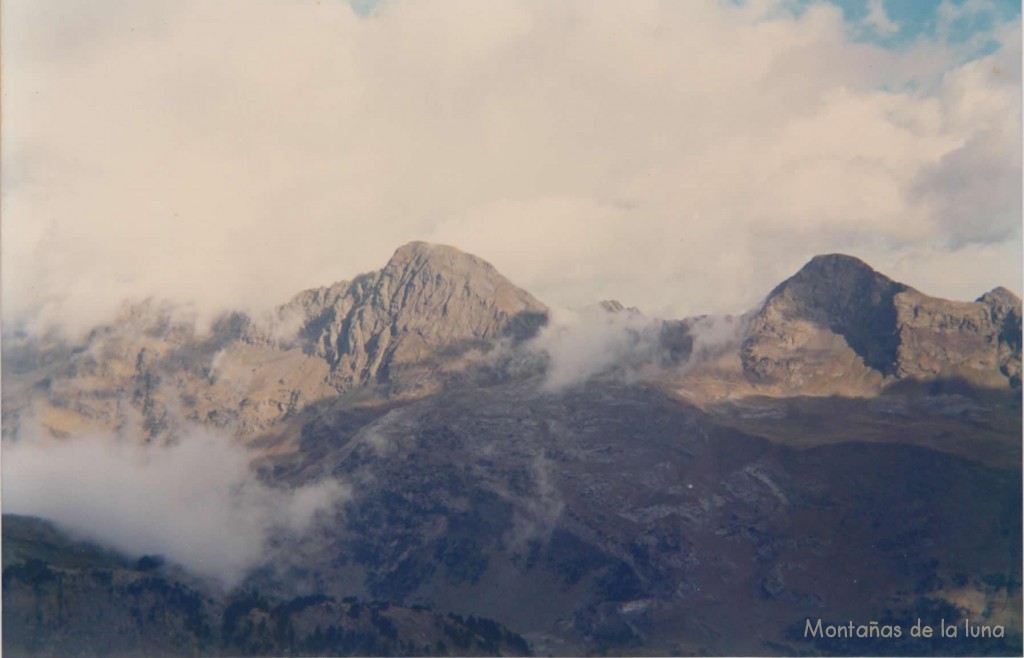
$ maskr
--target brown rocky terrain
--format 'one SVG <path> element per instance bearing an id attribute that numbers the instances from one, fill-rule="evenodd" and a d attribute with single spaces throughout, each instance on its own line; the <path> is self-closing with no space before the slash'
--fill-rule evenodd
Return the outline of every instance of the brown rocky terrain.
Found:
<path id="1" fill-rule="evenodd" d="M 449 247 L 418 242 L 401 247 L 381 271 L 359 277 L 353 281 L 302 293 L 278 311 L 283 317 L 295 312 L 304 319 L 300 333 L 312 353 L 323 358 L 332 367 L 332 378 L 340 388 L 404 379 L 399 369 L 419 370 L 421 376 L 429 375 L 425 363 L 456 354 L 507 336 L 529 337 L 548 309 L 528 293 L 513 285 L 485 261 Z"/>
<path id="2" fill-rule="evenodd" d="M 140 418 L 150 439 L 172 430 L 175 418 L 229 428 L 241 436 L 252 436 L 313 402 L 360 389 L 386 395 L 421 394 L 437 388 L 446 370 L 463 368 L 465 363 L 500 339 L 521 340 L 534 334 L 545 318 L 546 308 L 530 295 L 514 286 L 483 260 L 446 246 L 412 243 L 400 248 L 382 270 L 296 295 L 269 318 L 255 320 L 237 312 L 225 315 L 207 334 L 198 333 L 192 321 L 175 315 L 175 310 L 152 300 L 128 306 L 111 324 L 96 329 L 77 347 L 28 340 L 4 369 L 4 435 L 16 431 L 23 417 L 32 417 L 53 433 L 70 434 L 99 429 L 117 429 Z"/>
<path id="3" fill-rule="evenodd" d="M 761 308 L 754 313 L 742 349 L 743 370 L 758 382 L 778 382 L 792 393 L 873 393 L 901 379 L 959 378 L 983 387 L 1020 387 L 1019 334 L 1021 298 L 1000 287 L 971 303 L 935 299 L 879 274 L 857 259 L 841 255 L 817 256 L 799 272 L 772 291 Z"/>
<path id="4" fill-rule="evenodd" d="M 93 653 L 215 654 L 506 653 L 527 649 L 542 654 L 1019 654 L 1021 645 L 1021 300 L 1000 287 L 969 303 L 936 299 L 891 280 L 848 255 L 818 256 L 743 316 L 655 320 L 617 302 L 604 302 L 574 328 L 555 326 L 547 308 L 483 261 L 449 247 L 414 243 L 400 248 L 382 270 L 297 295 L 264 319 L 231 312 L 205 332 L 155 301 L 127 307 L 123 315 L 77 344 L 26 337 L 5 340 L 3 367 L 4 442 L 29 440 L 35 430 L 71 439 L 94 430 L 111 430 L 143 442 L 174 443 L 193 426 L 217 428 L 253 449 L 253 467 L 266 484 L 286 491 L 334 477 L 354 492 L 303 534 L 275 534 L 264 564 L 224 593 L 177 567 L 88 548 L 41 522 L 4 516 L 4 649 L 18 655 L 58 655 L 84 636 Z M 1004 637 L 953 645 L 920 642 L 820 642 L 801 637 L 802 622 L 809 616 L 835 622 L 972 620 L 1004 627 Z M 600 364 L 552 386 L 550 374 L 591 355 Z M 560 352 L 591 342 L 594 355 Z M 117 626 L 119 641 L 98 628 Z"/>

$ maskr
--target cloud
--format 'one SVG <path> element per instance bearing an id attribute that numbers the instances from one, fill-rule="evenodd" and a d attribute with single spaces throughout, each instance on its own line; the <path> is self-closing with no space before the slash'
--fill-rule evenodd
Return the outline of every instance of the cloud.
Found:
<path id="1" fill-rule="evenodd" d="M 520 500 L 520 505 L 515 506 L 513 521 L 502 539 L 515 548 L 521 548 L 531 541 L 545 541 L 549 540 L 565 507 L 565 502 L 554 481 L 556 477 L 552 472 L 552 465 L 543 452 L 536 454 L 530 466 L 530 475 L 533 485 L 532 491 Z"/>
<path id="2" fill-rule="evenodd" d="M 72 2 L 56 5 L 14 0 L 4 5 L 3 282 L 4 322 L 82 330 L 110 316 L 125 297 L 160 296 L 209 316 L 227 308 L 266 309 L 305 289 L 381 267 L 397 245 L 417 238 L 445 242 L 480 255 L 551 305 L 576 306 L 612 296 L 661 316 L 744 311 L 817 252 L 853 252 L 883 270 L 929 250 L 943 257 L 970 244 L 1014 245 L 1019 242 L 1020 23 L 997 18 L 969 44 L 948 40 L 958 22 L 985 14 L 984 3 L 943 9 L 941 32 L 892 49 L 854 40 L 837 7 L 819 2 L 794 15 L 784 2 L 497 2 L 385 2 L 363 17 L 342 2 Z M 1015 278 L 1022 265 L 1018 246 L 1002 260 L 972 263 L 960 282 L 926 267 L 907 269 L 907 282 L 932 294 L 963 298 Z M 966 63 L 981 39 L 997 43 L 995 53 Z"/>
<path id="3" fill-rule="evenodd" d="M 683 322 L 649 318 L 634 308 L 609 310 L 602 304 L 575 310 L 552 308 L 549 321 L 536 337 L 524 345 L 517 355 L 521 363 L 527 361 L 524 356 L 541 355 L 544 377 L 542 388 L 549 392 L 559 392 L 584 383 L 595 376 L 611 374 L 630 380 L 656 377 L 674 370 L 677 374 L 720 356 L 727 350 L 737 349 L 745 328 L 745 316 L 711 315 L 690 318 Z"/>
<path id="4" fill-rule="evenodd" d="M 1020 230 L 1021 167 L 1019 158 L 1007 157 L 1006 135 L 995 131 L 974 135 L 963 146 L 945 155 L 937 164 L 922 171 L 919 185 L 912 190 L 924 201 L 934 207 L 933 214 L 952 247 L 959 248 L 972 243 L 1000 243 L 1018 235 Z M 1011 137 L 1014 143 L 1020 144 L 1019 130 L 1016 135 Z"/>
<path id="5" fill-rule="evenodd" d="M 899 25 L 890 18 L 885 9 L 883 0 L 869 0 L 868 5 L 868 13 L 865 19 L 865 23 L 873 28 L 883 35 L 889 35 L 899 31 Z"/>
<path id="6" fill-rule="evenodd" d="M 218 580 L 229 589 L 268 556 L 267 540 L 273 532 L 306 533 L 319 511 L 326 511 L 350 497 L 349 487 L 335 480 L 325 480 L 296 489 L 278 490 L 261 483 L 249 469 L 250 453 L 231 439 L 198 427 L 175 445 L 146 445 L 103 434 L 86 435 L 63 441 L 23 431 L 21 439 L 3 445 L 3 512 L 40 516 L 51 520 L 71 532 L 132 555 L 160 554 L 197 574 Z"/>
<path id="7" fill-rule="evenodd" d="M 633 366 L 635 368 L 654 363 L 659 346 L 656 322 L 638 313 L 623 312 L 609 313 L 598 306 L 578 311 L 553 309 L 548 323 L 530 343 L 528 348 L 547 354 L 549 359 L 544 384 L 548 391 L 557 391 L 582 383 L 593 376 L 613 368 Z"/>

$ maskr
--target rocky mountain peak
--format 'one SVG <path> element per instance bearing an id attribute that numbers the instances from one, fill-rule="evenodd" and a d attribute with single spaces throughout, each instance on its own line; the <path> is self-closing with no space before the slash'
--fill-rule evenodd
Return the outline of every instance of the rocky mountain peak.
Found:
<path id="1" fill-rule="evenodd" d="M 1005 287 L 999 286 L 979 297 L 976 301 L 982 303 L 992 306 L 1020 307 L 1022 302 L 1020 297 Z"/>
<path id="2" fill-rule="evenodd" d="M 441 269 L 448 269 L 455 270 L 464 268 L 471 269 L 475 267 L 486 269 L 494 269 L 486 261 L 474 255 L 466 253 L 452 246 L 418 241 L 412 241 L 397 248 L 384 269 L 401 269 L 411 265 L 426 265 L 431 264 Z"/>
<path id="3" fill-rule="evenodd" d="M 771 305 L 788 314 L 803 316 L 811 320 L 823 321 L 830 325 L 845 325 L 862 319 L 865 310 L 879 310 L 891 304 L 892 296 L 909 288 L 877 272 L 864 262 L 854 257 L 841 254 L 817 255 L 794 275 L 776 287 L 768 297 L 765 305 Z"/>
<path id="4" fill-rule="evenodd" d="M 866 273 L 875 271 L 869 264 L 857 257 L 841 253 L 817 254 L 797 273 L 810 273 L 822 275 L 832 272 L 859 272 Z"/>
<path id="5" fill-rule="evenodd" d="M 636 306 L 627 306 L 618 300 L 614 299 L 607 299 L 586 307 L 585 310 L 597 310 L 612 315 L 624 314 L 627 316 L 644 316 L 643 312 Z"/>
<path id="6" fill-rule="evenodd" d="M 306 307 L 307 319 L 301 332 L 316 352 L 330 362 L 338 383 L 344 386 L 386 381 L 391 377 L 393 367 L 425 362 L 440 352 L 455 354 L 481 342 L 508 336 L 522 337 L 531 333 L 543 322 L 547 312 L 546 307 L 529 293 L 514 285 L 486 261 L 450 246 L 413 242 L 399 248 L 381 271 L 361 275 L 351 282 L 304 293 L 295 299 Z"/>
<path id="7" fill-rule="evenodd" d="M 612 300 L 604 300 L 598 303 L 598 307 L 609 313 L 618 313 L 626 310 L 624 305 L 618 300 L 610 299 Z"/>
<path id="8" fill-rule="evenodd" d="M 841 254 L 817 255 L 794 275 L 779 285 L 769 294 L 762 309 L 755 315 L 753 324 L 755 340 L 771 336 L 773 340 L 781 340 L 779 347 L 791 347 L 798 342 L 797 335 L 810 326 L 840 336 L 868 367 L 885 375 L 893 374 L 898 337 L 894 330 L 896 314 L 894 297 L 910 288 L 884 276 L 859 259 Z M 798 329 L 796 325 L 804 325 L 804 329 Z"/>
<path id="9" fill-rule="evenodd" d="M 755 314 L 741 354 L 745 371 L 759 380 L 783 381 L 798 388 L 829 388 L 846 393 L 877 389 L 896 379 L 961 378 L 986 387 L 1018 386 L 1020 367 L 1020 299 L 1006 288 L 997 288 L 973 302 L 958 302 L 931 297 L 881 274 L 857 258 L 836 254 L 815 257 L 794 275 L 775 288 Z"/>
<path id="10" fill-rule="evenodd" d="M 502 275 L 487 261 L 449 246 L 416 241 L 409 243 L 397 249 L 377 279 L 375 291 L 382 302 L 386 300 L 390 310 L 406 314 L 410 311 L 429 313 L 438 312 L 454 321 L 474 321 L 469 317 L 457 317 L 452 313 L 459 304 L 459 299 L 474 299 L 477 306 L 490 307 L 494 312 L 512 315 L 525 311 L 545 312 L 547 308 L 527 292 L 517 287 Z M 480 325 L 478 338 L 488 338 L 489 327 Z M 397 298 L 393 293 L 401 293 Z"/>

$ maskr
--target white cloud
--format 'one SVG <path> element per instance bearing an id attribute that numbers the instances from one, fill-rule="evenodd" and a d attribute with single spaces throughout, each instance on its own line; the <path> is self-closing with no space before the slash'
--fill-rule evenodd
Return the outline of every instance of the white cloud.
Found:
<path id="1" fill-rule="evenodd" d="M 267 556 L 267 540 L 275 530 L 301 535 L 308 529 L 318 511 L 327 510 L 350 497 L 350 488 L 335 480 L 325 480 L 296 489 L 276 490 L 260 482 L 249 468 L 250 454 L 233 440 L 198 427 L 178 444 L 157 446 L 122 440 L 112 435 L 77 436 L 72 440 L 52 439 L 43 432 L 22 432 L 21 439 L 3 445 L 3 512 L 41 516 L 75 533 L 134 556 L 158 553 L 198 574 L 217 579 L 226 587 L 232 587 Z"/>
<path id="2" fill-rule="evenodd" d="M 555 308 L 551 310 L 550 320 L 534 339 L 525 344 L 528 352 L 546 357 L 543 389 L 555 392 L 583 384 L 595 376 L 612 374 L 626 381 L 657 375 L 671 370 L 682 371 L 719 356 L 728 349 L 737 349 L 742 335 L 744 317 L 726 316 L 703 316 L 684 323 L 667 322 L 647 317 L 633 308 L 612 312 L 606 311 L 600 304 L 576 310 Z"/>
<path id="3" fill-rule="evenodd" d="M 889 35 L 899 31 L 899 25 L 889 17 L 886 11 L 883 0 L 869 0 L 868 5 L 868 13 L 865 19 L 865 23 L 873 28 L 883 35 Z"/>
<path id="4" fill-rule="evenodd" d="M 583 383 L 591 377 L 612 368 L 621 367 L 636 369 L 655 365 L 658 352 L 658 325 L 642 315 L 630 312 L 608 313 L 597 306 L 579 311 L 556 309 L 552 311 L 552 319 L 529 345 L 531 349 L 545 353 L 549 360 L 543 386 L 548 390 L 557 391 Z"/>
<path id="5" fill-rule="evenodd" d="M 850 41 L 839 8 L 817 3 L 795 18 L 768 0 L 738 6 L 716 2 L 387 2 L 363 19 L 342 2 L 83 2 L 51 4 L 11 0 L 4 13 L 3 290 L 6 322 L 23 317 L 80 329 L 109 316 L 125 296 L 157 295 L 194 303 L 201 316 L 229 307 L 266 308 L 301 290 L 382 266 L 396 245 L 415 239 L 443 241 L 480 255 L 549 303 L 574 306 L 613 296 L 652 313 L 741 312 L 817 252 L 853 252 L 879 267 L 933 250 L 939 258 L 978 239 L 1006 246 L 1004 260 L 970 263 L 954 257 L 961 279 L 923 266 L 903 273 L 928 293 L 963 297 L 966 278 L 989 289 L 1020 271 L 1020 23 L 998 25 L 991 35 L 1004 45 L 992 56 L 958 67 L 958 47 L 927 39 L 896 52 Z"/>

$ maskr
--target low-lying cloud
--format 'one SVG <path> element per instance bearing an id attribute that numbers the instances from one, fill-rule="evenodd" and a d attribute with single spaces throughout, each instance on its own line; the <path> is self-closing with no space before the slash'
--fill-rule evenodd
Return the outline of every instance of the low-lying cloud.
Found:
<path id="1" fill-rule="evenodd" d="M 544 386 L 550 390 L 556 391 L 581 383 L 593 376 L 613 368 L 630 366 L 637 367 L 653 362 L 658 346 L 655 322 L 641 314 L 627 311 L 609 312 L 598 306 L 579 310 L 553 309 L 548 323 L 529 345 L 531 349 L 545 353 L 548 357 Z"/>
<path id="2" fill-rule="evenodd" d="M 555 392 L 583 384 L 592 378 L 610 372 L 629 381 L 672 372 L 678 374 L 738 348 L 743 338 L 746 325 L 746 316 L 720 315 L 703 315 L 676 320 L 648 317 L 635 308 L 626 309 L 613 301 L 580 309 L 552 309 L 549 320 L 538 336 L 521 347 L 520 360 L 524 354 L 542 356 L 545 378 L 542 386 L 548 391 Z"/>
<path id="3" fill-rule="evenodd" d="M 557 392 L 583 383 L 595 376 L 612 372 L 628 380 L 670 371 L 682 372 L 739 345 L 744 325 L 742 317 L 724 316 L 701 316 L 684 320 L 667 320 L 649 317 L 634 309 L 609 310 L 603 306 L 597 305 L 578 310 L 553 309 L 548 323 L 535 338 L 524 346 L 527 351 L 546 356 L 544 386 L 548 391 Z"/>
<path id="4" fill-rule="evenodd" d="M 250 467 L 251 453 L 229 437 L 196 426 L 174 445 L 147 445 L 110 434 L 92 434 L 57 440 L 39 433 L 22 432 L 22 437 L 3 445 L 3 512 L 45 517 L 74 534 L 131 555 L 160 554 L 198 575 L 215 579 L 228 589 L 234 586 L 267 556 L 267 541 L 274 531 L 300 535 L 308 531 L 318 514 L 350 498 L 350 487 L 336 480 L 325 480 L 295 489 L 276 489 L 259 481 Z"/>

